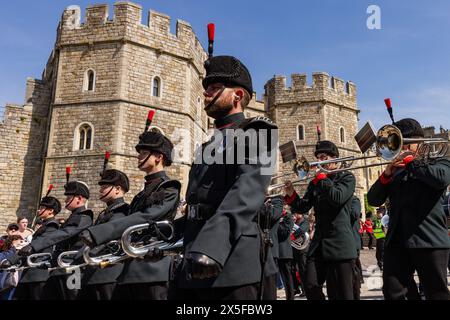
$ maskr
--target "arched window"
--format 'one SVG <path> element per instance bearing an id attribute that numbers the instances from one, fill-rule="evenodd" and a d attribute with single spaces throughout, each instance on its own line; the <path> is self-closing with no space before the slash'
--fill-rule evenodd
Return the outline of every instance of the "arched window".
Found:
<path id="1" fill-rule="evenodd" d="M 152 83 L 152 96 L 156 97 L 160 97 L 161 95 L 161 79 L 158 77 L 154 77 Z"/>
<path id="2" fill-rule="evenodd" d="M 85 76 L 83 88 L 84 91 L 95 91 L 96 78 L 96 74 L 94 70 L 92 69 L 88 69 L 85 74 Z"/>
<path id="3" fill-rule="evenodd" d="M 341 143 L 345 143 L 345 131 L 343 127 L 341 127 L 340 130 L 340 141 Z"/>
<path id="4" fill-rule="evenodd" d="M 305 140 L 305 135 L 304 126 L 301 124 L 297 126 L 297 139 L 300 140 Z"/>
<path id="5" fill-rule="evenodd" d="M 78 150 L 90 150 L 92 149 L 93 131 L 92 126 L 87 123 L 82 123 L 78 128 Z"/>

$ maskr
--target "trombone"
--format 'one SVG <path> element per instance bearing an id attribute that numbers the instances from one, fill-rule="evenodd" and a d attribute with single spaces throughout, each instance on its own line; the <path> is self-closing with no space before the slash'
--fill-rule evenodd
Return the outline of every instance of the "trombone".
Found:
<path id="1" fill-rule="evenodd" d="M 314 179 L 316 172 L 311 172 L 311 168 L 317 167 L 319 171 L 329 174 L 378 166 L 388 165 L 400 155 L 404 145 L 415 144 L 419 144 L 416 154 L 420 158 L 425 160 L 446 157 L 449 149 L 449 140 L 438 138 L 404 138 L 399 128 L 393 125 L 385 125 L 372 137 L 373 141 L 369 141 L 369 147 L 374 144 L 377 155 L 369 156 L 352 156 L 344 157 L 322 161 L 310 162 L 303 156 L 295 160 L 293 170 L 299 178 L 291 183 L 294 185 L 301 185 L 307 183 L 308 180 Z M 353 162 L 359 160 L 365 160 L 379 158 L 385 160 L 385 162 L 375 163 L 357 166 L 353 166 Z M 284 187 L 285 183 L 274 184 L 269 186 L 268 193 L 270 193 L 274 190 Z M 341 163 L 340 168 L 331 170 L 324 168 L 324 166 L 332 163 Z M 283 177 L 291 174 L 284 174 L 273 177 L 272 179 Z"/>

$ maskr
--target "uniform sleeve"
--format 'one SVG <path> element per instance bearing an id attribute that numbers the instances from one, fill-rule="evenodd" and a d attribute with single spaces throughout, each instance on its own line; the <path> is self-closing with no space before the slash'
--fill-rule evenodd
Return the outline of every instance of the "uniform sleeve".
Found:
<path id="1" fill-rule="evenodd" d="M 280 223 L 277 233 L 279 242 L 282 242 L 286 240 L 290 235 L 294 224 L 293 219 L 291 215 L 286 215 Z"/>
<path id="2" fill-rule="evenodd" d="M 447 187 L 450 183 L 450 161 L 445 159 L 439 159 L 432 163 L 424 163 L 420 161 L 414 161 L 410 163 L 406 166 L 406 170 L 414 174 L 415 177 L 426 184 L 430 187 L 434 189 L 443 189 Z"/>
<path id="3" fill-rule="evenodd" d="M 167 214 L 167 213 L 178 205 L 179 197 L 179 190 L 175 188 L 164 189 L 164 198 L 162 202 L 149 206 L 144 210 L 135 212 L 127 216 L 118 219 L 112 220 L 106 223 L 93 226 L 88 229 L 94 241 L 95 245 L 100 245 L 108 242 L 112 240 L 116 240 L 120 238 L 125 230 L 130 227 L 135 225 L 147 223 L 159 220 Z"/>
<path id="4" fill-rule="evenodd" d="M 370 206 L 378 207 L 384 204 L 386 201 L 390 192 L 390 186 L 387 184 L 382 184 L 379 178 L 371 187 L 367 195 L 367 199 Z"/>
<path id="5" fill-rule="evenodd" d="M 353 174 L 348 173 L 340 179 L 335 182 L 330 179 L 324 179 L 319 181 L 317 185 L 318 191 L 332 204 L 337 207 L 344 205 L 350 198 L 354 194 L 356 182 Z"/>
<path id="6" fill-rule="evenodd" d="M 301 199 L 297 194 L 297 196 L 291 203 L 291 208 L 293 213 L 300 213 L 304 214 L 308 212 L 313 206 L 313 190 L 314 186 L 311 182 L 308 186 L 304 196 Z"/>
<path id="7" fill-rule="evenodd" d="M 46 232 L 38 238 L 32 241 L 30 244 L 36 253 L 44 249 L 65 241 L 77 236 L 80 233 L 87 228 L 92 225 L 92 218 L 87 215 L 81 215 L 78 223 L 70 224 L 66 225 L 62 228 L 51 232 Z"/>
<path id="8" fill-rule="evenodd" d="M 282 216 L 283 210 L 283 199 L 282 201 L 281 197 L 276 197 L 271 200 L 272 206 L 271 224 L 271 228 L 272 227 L 279 221 Z"/>

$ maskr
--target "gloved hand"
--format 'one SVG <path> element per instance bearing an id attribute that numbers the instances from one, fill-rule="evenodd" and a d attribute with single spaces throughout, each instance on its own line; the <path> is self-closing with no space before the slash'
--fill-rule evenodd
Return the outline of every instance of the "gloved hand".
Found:
<path id="1" fill-rule="evenodd" d="M 205 279 L 210 278 L 217 277 L 222 270 L 222 266 L 217 262 L 213 259 L 203 254 L 193 252 L 195 253 L 190 253 L 187 259 L 188 267 L 189 272 L 192 278 L 197 279 Z"/>
<path id="2" fill-rule="evenodd" d="M 150 261 L 156 261 L 160 259 L 164 256 L 164 252 L 158 248 L 152 248 L 154 249 L 150 249 L 144 257 L 145 260 Z"/>
<path id="3" fill-rule="evenodd" d="M 20 256 L 28 256 L 34 253 L 34 250 L 31 245 L 28 245 L 19 250 L 17 254 Z"/>
<path id="4" fill-rule="evenodd" d="M 86 245 L 91 248 L 95 246 L 95 243 L 91 236 L 90 232 L 87 230 L 83 230 L 79 235 L 80 240 Z"/>

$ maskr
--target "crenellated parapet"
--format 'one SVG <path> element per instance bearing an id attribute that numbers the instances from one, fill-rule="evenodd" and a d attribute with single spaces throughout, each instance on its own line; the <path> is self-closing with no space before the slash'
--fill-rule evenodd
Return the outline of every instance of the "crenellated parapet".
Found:
<path id="1" fill-rule="evenodd" d="M 306 74 L 291 74 L 291 86 L 287 87 L 285 76 L 275 76 L 266 83 L 265 88 L 265 94 L 268 100 L 268 104 L 269 108 L 286 104 L 296 104 L 307 103 L 317 101 L 326 101 L 335 104 L 357 109 L 356 100 L 356 85 L 350 81 L 346 82 L 340 78 L 332 77 L 327 73 L 323 72 L 316 72 L 312 74 L 312 82 L 309 86 Z"/>
<path id="2" fill-rule="evenodd" d="M 88 45 L 92 46 L 98 43 L 118 42 L 123 43 L 131 43 L 156 50 L 159 53 L 165 53 L 192 62 L 200 73 L 203 68 L 203 63 L 207 57 L 205 52 L 194 32 L 190 24 L 182 20 L 177 20 L 175 34 L 170 31 L 171 18 L 164 14 L 150 10 L 146 24 L 142 24 L 143 12 L 142 6 L 131 2 L 116 2 L 114 6 L 114 14 L 110 15 L 110 9 L 107 4 L 93 5 L 87 8 L 82 22 L 82 14 L 79 6 L 70 6 L 63 13 L 59 29 L 57 47 Z"/>

